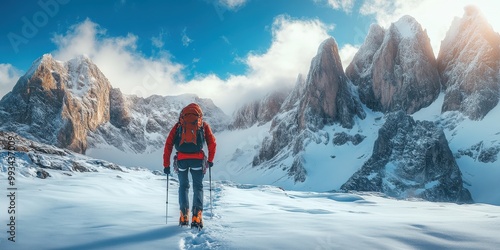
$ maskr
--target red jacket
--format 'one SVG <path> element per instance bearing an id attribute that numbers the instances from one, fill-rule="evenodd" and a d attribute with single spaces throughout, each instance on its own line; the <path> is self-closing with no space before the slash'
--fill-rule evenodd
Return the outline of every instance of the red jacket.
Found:
<path id="1" fill-rule="evenodd" d="M 174 141 L 176 134 L 177 128 L 181 125 L 177 122 L 171 130 L 166 140 L 163 157 L 163 167 L 170 167 L 170 160 L 171 154 L 173 150 L 174 145 Z M 216 141 L 215 137 L 212 132 L 210 126 L 205 122 L 203 122 L 204 134 L 205 140 L 208 147 L 208 162 L 213 162 L 216 150 Z M 192 159 L 204 159 L 204 153 L 205 152 L 201 151 L 197 153 L 187 153 L 177 152 L 177 160 Z"/>

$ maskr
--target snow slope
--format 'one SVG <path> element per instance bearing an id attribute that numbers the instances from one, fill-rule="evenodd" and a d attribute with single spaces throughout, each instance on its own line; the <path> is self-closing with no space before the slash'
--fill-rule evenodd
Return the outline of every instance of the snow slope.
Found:
<path id="1" fill-rule="evenodd" d="M 68 176 L 59 171 L 51 171 L 52 178 L 44 179 L 20 176 L 17 180 L 18 194 L 16 220 L 16 243 L 9 242 L 4 229 L 0 239 L 0 249 L 72 249 L 275 249 L 496 249 L 500 243 L 499 232 L 500 207 L 484 204 L 463 205 L 417 201 L 399 201 L 368 193 L 360 194 L 348 194 L 325 192 L 286 191 L 273 186 L 259 185 L 245 185 L 222 181 L 213 182 L 213 215 L 210 208 L 208 182 L 205 183 L 205 228 L 199 232 L 177 226 L 178 215 L 177 190 L 178 185 L 175 178 L 170 178 L 168 225 L 165 220 L 166 177 L 154 175 L 149 171 L 127 169 L 123 172 L 104 169 L 98 172 L 78 173 Z M 6 230 L 6 199 L 0 199 L 0 217 L 3 226 Z M 6 195 L 5 182 L 2 182 L 2 198 Z M 6 177 L 5 173 L 0 173 L 2 180 Z"/>
<path id="2" fill-rule="evenodd" d="M 471 193 L 475 201 L 478 202 L 500 205 L 500 193 L 497 192 L 500 190 L 500 184 L 498 181 L 500 178 L 500 158 L 493 162 L 482 162 L 477 159 L 477 155 L 474 157 L 463 155 L 459 155 L 459 151 L 468 149 L 481 142 L 482 147 L 480 151 L 489 148 L 498 148 L 500 151 L 500 128 L 497 123 L 500 119 L 500 104 L 493 109 L 480 121 L 471 120 L 456 112 L 447 112 L 442 115 L 440 115 L 442 105 L 444 98 L 443 92 L 438 99 L 429 107 L 414 114 L 415 119 L 422 120 L 427 120 L 439 122 L 443 127 L 451 150 L 456 156 L 456 160 L 462 172 L 463 178 L 467 188 Z M 500 157 L 497 151 L 497 157 Z"/>
<path id="3" fill-rule="evenodd" d="M 309 142 L 303 153 L 307 175 L 305 182 L 301 183 L 295 183 L 285 170 L 279 167 L 271 168 L 252 167 L 253 158 L 258 152 L 263 140 L 268 134 L 270 123 L 260 127 L 255 125 L 247 130 L 224 131 L 216 134 L 218 142 L 218 152 L 215 159 L 214 175 L 216 180 L 230 180 L 240 183 L 266 185 L 276 185 L 290 190 L 322 192 L 326 191 L 337 190 L 356 172 L 371 155 L 374 143 L 378 136 L 378 131 L 385 121 L 384 114 L 365 108 L 366 118 L 362 120 L 357 117 L 355 126 L 351 129 L 346 129 L 337 125 L 327 126 L 315 134 L 319 142 Z M 475 202 L 500 205 L 500 181 L 500 167 L 499 160 L 492 162 L 485 163 L 478 160 L 476 156 L 486 149 L 500 149 L 500 128 L 497 123 L 500 118 L 500 105 L 491 111 L 482 121 L 471 120 L 456 112 L 447 112 L 441 115 L 441 108 L 444 98 L 442 93 L 434 103 L 413 115 L 415 120 L 426 120 L 436 122 L 443 128 L 451 149 L 461 170 L 466 188 L 470 191 Z M 354 145 L 350 142 L 343 145 L 336 145 L 331 141 L 335 134 L 342 132 L 353 136 L 359 134 L 367 137 L 360 144 Z M 459 152 L 468 150 L 478 144 L 483 145 L 473 158 L 466 155 L 460 155 Z M 291 165 L 293 161 L 292 157 L 281 160 L 282 164 Z M 496 156 L 500 157 L 497 151 Z"/>

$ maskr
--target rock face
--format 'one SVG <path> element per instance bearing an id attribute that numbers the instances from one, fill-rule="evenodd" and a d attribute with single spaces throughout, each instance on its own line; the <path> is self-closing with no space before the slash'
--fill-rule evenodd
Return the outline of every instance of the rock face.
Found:
<path id="1" fill-rule="evenodd" d="M 403 110 L 410 115 L 429 105 L 436 99 L 440 92 L 440 79 L 435 58 L 427 34 L 413 17 L 405 16 L 392 25 L 387 31 L 375 24 L 372 25 L 365 41 L 354 57 L 352 62 L 346 69 L 346 75 L 358 88 L 360 100 L 368 107 L 376 111 L 389 112 Z"/>
<path id="2" fill-rule="evenodd" d="M 54 60 L 51 55 L 45 55 L 35 61 L 30 69 L 17 83 L 11 92 L 4 96 L 0 102 L 0 130 L 15 132 L 27 138 L 45 143 L 72 150 L 79 153 L 84 153 L 89 146 L 93 147 L 99 144 L 109 144 L 123 150 L 130 150 L 139 153 L 160 148 L 164 145 L 164 141 L 170 129 L 178 118 L 178 114 L 183 107 L 191 102 L 198 102 L 204 111 L 204 119 L 209 122 L 214 131 L 221 130 L 227 127 L 229 119 L 211 100 L 198 98 L 194 95 L 187 95 L 175 97 L 152 96 L 147 98 L 123 95 L 119 89 L 113 89 L 108 80 L 98 68 L 88 57 L 83 56 L 64 62 Z"/>
<path id="3" fill-rule="evenodd" d="M 365 163 L 341 188 L 342 190 L 371 191 L 381 192 L 396 198 L 410 198 L 415 197 L 433 201 L 468 203 L 472 202 L 471 194 L 463 185 L 462 174 L 449 147 L 443 131 L 433 123 L 426 121 L 415 121 L 402 111 L 388 114 L 386 122 L 379 131 L 379 136 L 375 142 L 372 156 Z"/>
<path id="4" fill-rule="evenodd" d="M 302 136 L 298 126 L 297 115 L 301 99 L 305 90 L 305 81 L 302 75 L 299 75 L 294 88 L 284 101 L 278 114 L 273 118 L 270 131 L 271 136 L 265 137 L 258 154 L 254 158 L 252 164 L 253 166 L 264 165 L 270 167 L 274 167 L 281 164 L 283 160 L 290 156 L 294 158 L 293 162 L 293 166 L 288 168 L 288 174 L 296 181 L 304 181 L 305 179 L 306 172 L 302 165 L 303 161 L 299 153 L 302 148 L 301 141 L 297 140 L 298 136 Z"/>
<path id="5" fill-rule="evenodd" d="M 326 124 L 331 124 L 337 121 L 342 126 L 348 128 L 352 128 L 354 124 L 354 117 L 357 116 L 361 118 L 365 117 L 361 104 L 354 93 L 351 83 L 345 76 L 338 52 L 338 47 L 334 38 L 329 38 L 323 42 L 318 50 L 318 54 L 313 58 L 306 82 L 304 95 L 301 99 L 298 115 L 300 129 L 308 128 L 314 131 L 321 128 Z"/>
<path id="6" fill-rule="evenodd" d="M 497 161 L 497 156 L 499 152 L 500 154 L 500 145 L 494 145 L 489 147 L 485 146 L 483 141 L 478 142 L 480 143 L 475 144 L 468 148 L 464 149 L 459 149 L 456 155 L 455 156 L 457 159 L 463 157 L 463 156 L 467 156 L 477 161 L 485 163 L 493 163 Z"/>
<path id="7" fill-rule="evenodd" d="M 287 112 L 295 108 L 299 105 L 299 101 L 302 97 L 304 95 L 305 85 L 305 81 L 306 81 L 303 75 L 299 74 L 296 81 L 294 88 L 292 90 L 283 102 L 280 112 Z"/>
<path id="8" fill-rule="evenodd" d="M 128 108 L 126 103 L 126 99 L 120 90 L 114 88 L 110 90 L 110 123 L 114 126 L 118 128 L 122 128 L 128 126 L 131 120 L 131 116 Z"/>
<path id="9" fill-rule="evenodd" d="M 16 131 L 23 135 L 39 139 L 44 142 L 52 144 L 78 152 L 85 152 L 87 145 L 86 137 L 89 130 L 93 131 L 101 124 L 110 120 L 109 103 L 110 83 L 98 68 L 85 55 L 64 63 L 55 60 L 48 54 L 35 61 L 30 69 L 24 76 L 20 78 L 13 90 L 0 100 L 0 107 L 1 125 L 5 126 L 7 130 Z"/>
<path id="10" fill-rule="evenodd" d="M 500 38 L 499 34 L 495 32 L 482 15 L 479 10 L 474 7 L 470 6 L 465 8 L 465 15 L 461 18 L 456 18 L 442 43 L 437 61 L 443 87 L 445 90 L 445 97 L 441 112 L 452 111 L 459 111 L 474 120 L 480 120 L 492 109 L 498 104 L 500 85 Z"/>
<path id="11" fill-rule="evenodd" d="M 345 76 L 339 56 L 337 44 L 333 38 L 329 38 L 320 45 L 318 53 L 312 60 L 310 70 L 305 82 L 300 75 L 297 81 L 296 86 L 284 101 L 279 112 L 272 121 L 270 136 L 265 138 L 258 154 L 254 157 L 253 166 L 262 165 L 270 167 L 281 165 L 284 160 L 291 158 L 291 165 L 287 169 L 289 175 L 296 182 L 303 182 L 307 174 L 304 164 L 302 153 L 309 142 L 320 143 L 324 141 L 323 134 L 320 130 L 326 125 L 330 125 L 336 123 L 346 128 L 352 128 L 356 117 L 364 119 L 365 115 L 353 85 Z"/>
<path id="12" fill-rule="evenodd" d="M 233 116 L 234 120 L 230 126 L 233 129 L 244 129 L 252 126 L 255 124 L 262 125 L 272 120 L 276 114 L 280 111 L 281 106 L 291 91 L 286 89 L 284 90 L 274 91 L 266 96 L 261 100 L 259 100 L 246 104 L 241 108 L 235 112 Z"/>

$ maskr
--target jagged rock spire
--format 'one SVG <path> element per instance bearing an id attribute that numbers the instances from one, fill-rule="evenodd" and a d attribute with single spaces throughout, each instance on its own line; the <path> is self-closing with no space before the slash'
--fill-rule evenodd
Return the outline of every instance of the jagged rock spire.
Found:
<path id="1" fill-rule="evenodd" d="M 346 70 L 346 74 L 359 89 L 359 94 L 361 101 L 373 110 L 387 112 L 402 110 L 409 114 L 413 113 L 429 105 L 436 99 L 440 92 L 440 80 L 436 65 L 436 61 L 427 34 L 413 17 L 404 16 L 385 30 L 376 24 L 372 25 L 365 41 Z"/>
<path id="2" fill-rule="evenodd" d="M 463 18 L 456 18 L 453 22 L 444 40 L 442 41 L 437 61 L 443 87 L 445 90 L 445 97 L 441 112 L 452 111 L 459 111 L 466 115 L 470 118 L 476 120 L 480 120 L 492 109 L 498 104 L 500 91 L 500 35 L 496 33 L 488 22 L 477 8 L 472 6 L 467 6 Z"/>

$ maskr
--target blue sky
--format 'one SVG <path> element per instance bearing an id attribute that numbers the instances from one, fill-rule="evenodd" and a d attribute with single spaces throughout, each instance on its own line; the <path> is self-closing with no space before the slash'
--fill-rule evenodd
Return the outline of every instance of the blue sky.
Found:
<path id="1" fill-rule="evenodd" d="M 16 35 L 6 36 L 1 40 L 2 52 L 2 63 L 9 63 L 21 70 L 27 70 L 33 61 L 43 54 L 56 50 L 57 46 L 52 40 L 56 34 L 65 34 L 70 27 L 83 22 L 88 19 L 107 31 L 104 36 L 113 37 L 124 37 L 131 33 L 138 37 L 136 45 L 138 51 L 148 57 L 159 57 L 161 49 L 169 51 L 174 61 L 187 66 L 186 74 L 189 76 L 198 73 L 214 73 L 226 78 L 228 73 L 235 74 L 243 73 L 246 66 L 237 60 L 250 52 L 265 52 L 272 42 L 271 26 L 276 16 L 283 15 L 299 19 L 319 19 L 326 24 L 336 27 L 328 32 L 337 39 L 339 43 L 351 43 L 356 42 L 351 29 L 357 26 L 360 31 L 366 31 L 366 27 L 374 20 L 367 16 L 356 15 L 332 9 L 327 2 L 315 2 L 311 0 L 275 0 L 271 1 L 259 0 L 250 1 L 232 8 L 215 1 L 200 0 L 136 1 L 127 0 L 121 1 L 92 1 L 70 0 L 61 1 L 53 0 L 42 0 L 42 5 L 35 1 L 30 4 L 22 4 L 18 1 L 8 1 L 8 11 L 2 14 L 2 33 L 7 34 L 12 33 L 22 37 L 18 39 Z M 23 35 L 23 27 L 27 25 L 26 19 L 38 30 L 32 39 Z M 41 6 L 47 6 L 54 11 L 53 17 Z M 43 15 L 50 17 L 45 22 Z M 358 37 L 364 37 L 364 33 Z"/>
<path id="2" fill-rule="evenodd" d="M 321 42 L 329 36 L 336 38 L 345 67 L 364 40 L 370 24 L 375 22 L 386 28 L 406 13 L 414 16 L 428 31 L 435 53 L 454 16 L 462 16 L 464 6 L 471 1 L 433 0 L 419 1 L 393 0 L 176 0 L 158 1 L 120 0 L 106 1 L 88 0 L 42 0 L 20 1 L 8 0 L 2 2 L 0 13 L 0 97 L 7 93 L 35 59 L 46 53 L 51 53 L 57 60 L 66 61 L 80 54 L 88 55 L 100 68 L 114 87 L 119 87 L 124 93 L 145 96 L 154 94 L 171 95 L 190 92 L 212 99 L 227 112 L 231 113 L 234 101 L 259 97 L 277 87 L 293 85 L 298 74 L 306 74 L 311 60 Z M 486 15 L 497 1 L 474 1 Z M 487 15 L 493 26 L 497 27 L 497 21 Z"/>

